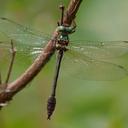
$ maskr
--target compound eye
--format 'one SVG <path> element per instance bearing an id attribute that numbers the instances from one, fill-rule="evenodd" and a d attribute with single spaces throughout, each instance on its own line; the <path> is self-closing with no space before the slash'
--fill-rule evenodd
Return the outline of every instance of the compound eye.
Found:
<path id="1" fill-rule="evenodd" d="M 64 26 L 59 26 L 58 29 L 60 32 L 64 31 Z"/>

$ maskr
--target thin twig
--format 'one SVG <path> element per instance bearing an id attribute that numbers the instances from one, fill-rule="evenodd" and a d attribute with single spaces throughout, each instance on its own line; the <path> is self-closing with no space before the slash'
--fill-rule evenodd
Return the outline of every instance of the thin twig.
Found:
<path id="1" fill-rule="evenodd" d="M 12 55 L 9 67 L 6 80 L 5 81 L 5 86 L 6 84 L 5 88 L 7 88 L 7 85 L 12 71 L 12 68 L 13 66 L 16 53 L 16 49 L 14 47 L 12 39 L 11 41 L 11 53 Z"/>
<path id="2" fill-rule="evenodd" d="M 76 14 L 79 8 L 81 3 L 83 0 L 71 0 L 69 4 L 68 8 L 65 14 L 63 24 L 64 22 L 64 25 L 70 26 L 71 24 L 74 20 L 76 16 Z"/>
<path id="3" fill-rule="evenodd" d="M 30 67 L 18 78 L 13 82 L 9 84 L 8 85 L 6 89 L 1 93 L 0 94 L 0 104 L 5 103 L 11 100 L 14 95 L 21 90 L 36 76 L 45 65 L 48 62 L 55 51 L 56 47 L 56 41 L 55 41 L 58 36 L 58 32 L 55 31 L 53 34 L 51 39 L 45 47 L 41 53 Z M 81 2 L 83 1 L 81 0 L 71 0 L 69 4 L 68 8 L 65 15 L 64 16 L 64 25 L 70 26 L 75 17 Z"/>
<path id="4" fill-rule="evenodd" d="M 2 84 L 2 80 L 1 73 L 0 71 L 0 86 Z"/>

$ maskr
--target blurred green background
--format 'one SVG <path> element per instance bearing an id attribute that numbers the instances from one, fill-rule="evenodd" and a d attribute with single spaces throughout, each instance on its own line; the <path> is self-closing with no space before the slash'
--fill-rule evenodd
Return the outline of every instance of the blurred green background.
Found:
<path id="1" fill-rule="evenodd" d="M 128 126 L 128 77 L 118 81 L 107 82 L 99 81 L 92 81 L 77 79 L 65 73 L 62 66 L 58 84 L 57 93 L 57 102 L 56 109 L 50 121 L 46 119 L 46 109 L 47 99 L 51 91 L 51 85 L 53 77 L 55 64 L 54 65 L 55 60 L 53 59 L 25 89 L 19 93 L 14 97 L 12 102 L 0 112 L 0 128 L 67 128 L 127 128 Z M 83 0 L 79 11 L 76 18 L 77 27 L 77 31 L 70 37 L 74 40 L 81 40 L 83 39 L 96 41 L 99 40 L 128 40 L 128 0 Z M 0 0 L 0 17 L 6 17 L 26 26 L 30 26 L 30 27 L 48 34 L 50 35 L 55 29 L 57 20 L 59 19 L 60 13 L 58 6 L 60 3 L 64 3 L 67 7 L 69 0 L 53 0 L 55 1 L 47 0 Z M 32 62 L 32 58 L 25 55 L 18 55 L 16 60 L 11 78 L 12 81 L 17 78 Z M 0 59 L 5 58 L 1 61 L 0 68 L 5 79 L 8 63 L 9 53 L 1 53 L 1 57 Z"/>

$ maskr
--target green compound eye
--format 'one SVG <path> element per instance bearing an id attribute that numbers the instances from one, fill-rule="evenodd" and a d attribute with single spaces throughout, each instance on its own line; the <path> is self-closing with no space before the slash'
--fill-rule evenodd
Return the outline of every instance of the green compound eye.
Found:
<path id="1" fill-rule="evenodd" d="M 69 34 L 74 32 L 74 27 L 70 26 L 68 27 L 64 26 L 60 25 L 62 26 L 58 26 L 56 30 L 57 31 L 63 33 L 61 34 L 65 33 L 68 33 Z"/>
<path id="2" fill-rule="evenodd" d="M 64 31 L 64 26 L 58 26 L 56 29 L 56 31 L 60 32 Z"/>

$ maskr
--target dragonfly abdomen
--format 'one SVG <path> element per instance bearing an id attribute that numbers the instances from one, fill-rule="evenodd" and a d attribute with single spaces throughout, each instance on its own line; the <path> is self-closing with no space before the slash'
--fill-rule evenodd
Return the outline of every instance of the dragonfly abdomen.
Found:
<path id="1" fill-rule="evenodd" d="M 50 96 L 47 103 L 47 115 L 49 116 L 46 118 L 50 120 L 50 118 L 54 111 L 56 103 L 56 98 L 54 96 Z"/>

